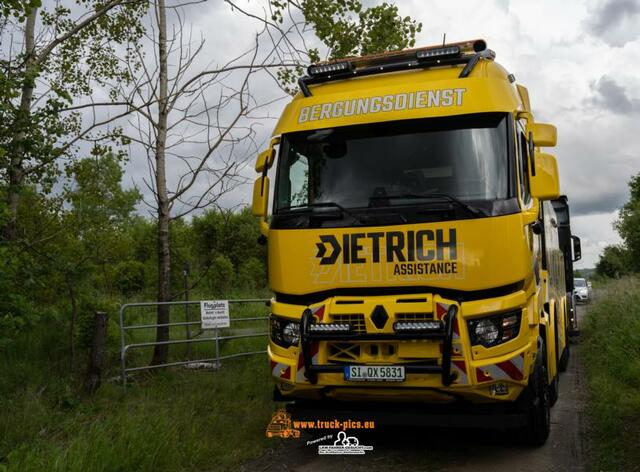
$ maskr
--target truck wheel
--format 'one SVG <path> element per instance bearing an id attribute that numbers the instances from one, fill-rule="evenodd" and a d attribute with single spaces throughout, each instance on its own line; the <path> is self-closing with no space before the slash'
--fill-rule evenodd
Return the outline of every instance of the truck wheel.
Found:
<path id="1" fill-rule="evenodd" d="M 556 403 L 559 397 L 559 373 L 552 381 L 549 385 L 549 403 L 550 407 L 553 407 Z"/>
<path id="2" fill-rule="evenodd" d="M 543 445 L 546 441 L 550 432 L 550 407 L 549 385 L 547 382 L 547 369 L 544 363 L 542 355 L 539 355 L 534 370 L 529 379 L 529 383 L 523 393 L 523 405 L 526 418 L 526 424 L 521 431 L 521 436 L 522 440 L 526 445 L 538 447 Z M 545 348 L 543 343 L 541 347 L 543 353 Z"/>

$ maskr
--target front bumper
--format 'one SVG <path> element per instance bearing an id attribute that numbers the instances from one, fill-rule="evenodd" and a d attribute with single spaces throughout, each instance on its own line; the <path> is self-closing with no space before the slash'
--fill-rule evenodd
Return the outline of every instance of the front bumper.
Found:
<path id="1" fill-rule="evenodd" d="M 376 328 L 366 316 L 359 332 L 342 333 L 318 332 L 309 328 L 313 324 L 330 323 L 347 316 L 344 311 L 358 311 L 352 306 L 345 308 L 352 300 L 331 299 L 309 308 L 273 303 L 274 314 L 291 318 L 302 311 L 300 345 L 285 349 L 270 342 L 269 353 L 272 374 L 276 378 L 277 398 L 282 400 L 301 399 L 326 399 L 360 401 L 385 401 L 450 402 L 463 399 L 478 402 L 514 401 L 527 383 L 529 370 L 535 354 L 535 339 L 531 314 L 533 307 L 528 307 L 524 291 L 500 298 L 460 304 L 434 295 L 412 296 L 426 301 L 422 305 L 431 306 L 432 320 L 441 320 L 441 329 L 422 332 L 400 333 L 390 328 L 402 311 L 425 309 L 403 303 L 395 297 L 368 297 L 357 309 L 366 312 L 378 304 L 386 306 L 391 318 L 384 328 Z M 466 319 L 524 307 L 519 335 L 515 339 L 490 349 L 470 345 Z M 349 365 L 401 365 L 405 367 L 406 379 L 402 382 L 383 382 L 379 381 L 357 382 L 344 380 L 344 368 Z M 374 347 L 378 356 L 369 354 Z"/>
<path id="2" fill-rule="evenodd" d="M 355 342 L 371 340 L 379 341 L 412 340 L 431 339 L 442 340 L 442 360 L 440 364 L 435 363 L 430 365 L 405 365 L 406 374 L 440 374 L 442 386 L 450 386 L 454 378 L 451 374 L 451 357 L 453 334 L 453 328 L 458 310 L 458 305 L 450 305 L 446 313 L 443 317 L 444 324 L 442 324 L 440 329 L 417 332 L 401 332 L 374 334 L 310 332 L 310 328 L 313 323 L 313 312 L 308 309 L 302 314 L 300 335 L 301 339 L 301 352 L 305 375 L 311 384 L 318 384 L 318 373 L 343 373 L 345 365 L 335 364 L 320 365 L 313 363 L 312 347 L 313 343 L 323 341 L 350 341 Z"/>

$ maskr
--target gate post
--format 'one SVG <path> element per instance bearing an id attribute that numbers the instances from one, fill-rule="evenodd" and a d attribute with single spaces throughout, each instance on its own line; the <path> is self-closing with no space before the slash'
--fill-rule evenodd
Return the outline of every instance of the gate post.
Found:
<path id="1" fill-rule="evenodd" d="M 106 348 L 107 328 L 107 312 L 96 312 L 94 316 L 92 344 L 91 342 L 89 363 L 85 380 L 84 388 L 87 393 L 93 394 L 100 386 Z"/>

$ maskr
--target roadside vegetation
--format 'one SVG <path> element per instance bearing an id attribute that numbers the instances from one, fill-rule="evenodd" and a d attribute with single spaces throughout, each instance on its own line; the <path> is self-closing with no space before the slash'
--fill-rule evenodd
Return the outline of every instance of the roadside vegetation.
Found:
<path id="1" fill-rule="evenodd" d="M 638 470 L 640 462 L 640 450 L 637 445 L 640 434 L 640 279 L 636 277 L 610 281 L 596 291 L 596 299 L 589 309 L 582 330 L 581 351 L 583 364 L 586 371 L 589 400 L 588 413 L 590 418 L 589 447 L 592 471 Z"/>
<path id="2" fill-rule="evenodd" d="M 595 301 L 588 307 L 582 330 L 581 351 L 583 364 L 586 371 L 589 403 L 587 410 L 590 418 L 589 447 L 591 470 L 598 471 L 640 470 L 640 449 L 637 442 L 640 437 L 640 173 L 629 180 L 630 199 L 620 210 L 619 217 L 614 226 L 622 239 L 622 244 L 605 247 L 596 266 Z"/>

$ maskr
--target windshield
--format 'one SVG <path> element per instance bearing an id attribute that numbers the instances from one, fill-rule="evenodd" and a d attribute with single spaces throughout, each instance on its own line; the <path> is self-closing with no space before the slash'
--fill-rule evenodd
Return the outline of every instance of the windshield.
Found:
<path id="1" fill-rule="evenodd" d="M 401 211 L 398 207 L 419 206 L 465 206 L 469 204 L 486 209 L 484 215 L 493 214 L 494 202 L 512 198 L 509 155 L 508 115 L 501 112 L 434 119 L 409 120 L 343 127 L 293 133 L 284 136 L 280 155 L 274 207 L 275 214 L 298 209 L 331 205 L 353 214 L 355 209 L 361 214 L 386 208 L 395 212 L 411 213 L 411 209 Z M 457 208 L 454 217 L 476 217 L 482 213 Z"/>
<path id="2" fill-rule="evenodd" d="M 574 279 L 574 285 L 577 287 L 586 287 L 586 283 L 585 279 Z"/>

